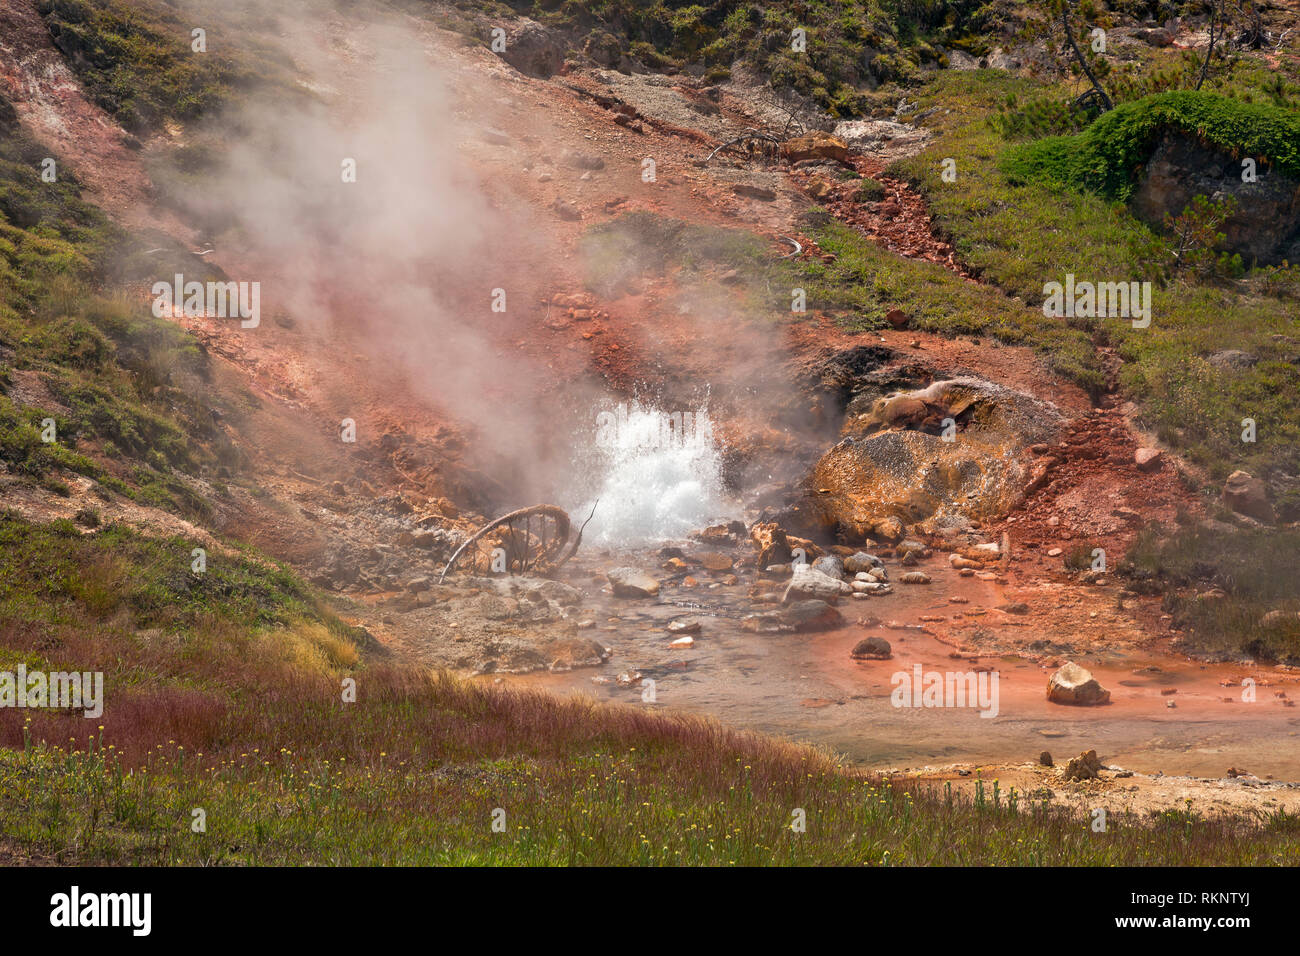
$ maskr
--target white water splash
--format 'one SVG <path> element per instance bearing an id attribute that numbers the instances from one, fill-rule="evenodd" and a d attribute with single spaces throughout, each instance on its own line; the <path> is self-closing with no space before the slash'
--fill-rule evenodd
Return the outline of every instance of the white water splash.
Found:
<path id="1" fill-rule="evenodd" d="M 729 511 L 722 478 L 722 459 L 707 410 L 672 414 L 636 402 L 599 414 L 594 447 L 582 467 L 592 469 L 593 488 L 584 505 L 574 509 L 576 521 L 587 515 L 595 498 L 600 501 L 584 535 L 584 540 L 603 547 L 637 547 L 683 538 L 690 532 L 715 522 Z"/>

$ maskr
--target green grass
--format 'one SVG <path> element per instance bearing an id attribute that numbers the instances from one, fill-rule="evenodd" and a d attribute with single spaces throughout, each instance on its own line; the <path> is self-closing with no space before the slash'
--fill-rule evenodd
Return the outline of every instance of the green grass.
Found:
<path id="1" fill-rule="evenodd" d="M 1181 632 L 1180 647 L 1199 656 L 1245 657 L 1300 665 L 1300 582 L 1293 570 L 1300 559 L 1300 532 L 1293 530 L 1240 529 L 1234 532 L 1197 525 L 1174 529 L 1148 528 L 1137 538 L 1119 571 L 1143 590 L 1158 589 L 1165 592 L 1164 606 Z M 1226 596 L 1205 599 L 1196 597 L 1215 588 Z M 1266 623 L 1265 616 L 1274 611 L 1282 612 Z"/>
<path id="2" fill-rule="evenodd" d="M 208 361 L 193 336 L 149 312 L 149 303 L 112 291 L 116 286 L 182 270 L 207 279 L 212 271 L 168 244 L 161 255 L 145 256 L 143 241 L 118 229 L 80 196 L 79 185 L 62 170 L 54 184 L 40 180 L 40 162 L 46 153 L 22 133 L 8 104 L 0 100 L 0 394 L 0 457 L 18 473 L 56 483 L 59 468 L 80 472 L 141 500 L 192 517 L 203 517 L 210 509 L 176 475 L 226 472 L 241 459 L 229 436 L 213 424 Z M 17 380 L 34 378 L 47 398 L 46 405 L 21 405 L 12 398 Z M 56 442 L 42 441 L 42 421 L 56 422 Z"/>
<path id="3" fill-rule="evenodd" d="M 37 6 L 57 47 L 80 78 L 91 98 L 134 134 L 157 132 L 168 122 L 184 123 L 225 112 L 257 90 L 273 89 L 283 96 L 296 91 L 292 65 L 276 47 L 258 42 L 257 34 L 278 30 L 276 16 L 253 4 L 206 2 L 188 5 L 183 14 L 172 4 L 148 0 L 39 0 Z M 206 30 L 206 53 L 192 50 L 192 29 Z"/>
<path id="4" fill-rule="evenodd" d="M 1236 283 L 1216 284 L 1181 281 L 1153 289 L 1153 321 L 1148 329 L 1134 329 L 1123 319 L 1069 320 L 1098 344 L 1114 346 L 1124 360 L 1120 385 L 1142 405 L 1144 420 L 1159 436 L 1218 479 L 1238 468 L 1283 482 L 1300 471 L 1300 373 L 1296 363 L 1294 302 L 1285 291 L 1271 291 L 1258 274 Z M 1143 250 L 1163 241 L 1119 202 L 1088 191 L 1066 188 L 1043 177 L 1023 177 L 1009 172 L 1004 162 L 1008 148 L 994 118 L 1008 97 L 1032 98 L 1054 90 L 1037 82 L 992 71 L 941 75 L 918 97 L 922 109 L 937 105 L 945 108 L 929 121 L 937 136 L 922 154 L 897 164 L 893 172 L 906 177 L 925 193 L 939 229 L 951 236 L 960 258 L 986 281 L 1033 305 L 1041 305 L 1044 284 L 1073 273 L 1081 279 L 1120 281 L 1149 278 Z M 1213 352 L 1226 348 L 1243 349 L 1261 360 L 1251 369 L 1224 372 L 1205 361 Z M 1255 444 L 1240 441 L 1243 418 L 1254 418 L 1260 432 Z M 959 179 L 952 185 L 941 180 L 941 161 L 955 158 Z"/>
<path id="5" fill-rule="evenodd" d="M 807 865 L 1294 865 L 1300 853 L 1300 820 L 1281 812 L 1266 814 L 1260 823 L 1172 811 L 1147 818 L 1112 813 L 1106 834 L 1092 833 L 1086 815 L 987 782 L 974 797 L 937 795 L 847 773 L 816 753 L 722 730 L 706 720 L 668 717 L 430 680 L 408 689 L 400 699 L 347 716 L 344 705 L 309 709 L 319 728 L 338 734 L 333 746 L 298 749 L 290 738 L 279 748 L 213 754 L 178 742 L 161 745 L 139 764 L 127 767 L 100 731 L 58 747 L 36 745 L 0 753 L 0 820 L 8 837 L 62 862 L 164 865 L 654 865 L 728 866 Z M 392 730 L 436 731 L 427 744 L 412 746 L 395 733 L 386 744 L 374 739 L 385 716 Z M 791 829 L 796 809 L 806 815 L 806 831 Z M 432 717 L 411 721 L 405 713 L 416 708 Z M 203 832 L 195 831 L 195 809 L 203 811 Z"/>
<path id="6" fill-rule="evenodd" d="M 853 332 L 884 328 L 886 312 L 898 307 L 909 313 L 914 327 L 944 335 L 989 336 L 1007 344 L 1032 346 L 1042 351 L 1050 367 L 1064 377 L 1095 393 L 1104 382 L 1088 336 L 1011 300 L 997 290 L 963 280 L 941 265 L 909 259 L 888 251 L 814 207 L 802 224 L 824 250 L 835 255 L 835 261 L 780 259 L 770 247 L 746 231 L 691 224 L 650 213 L 630 213 L 590 228 L 582 239 L 587 287 L 605 296 L 616 295 L 636 276 L 674 274 L 681 285 L 691 287 L 692 302 L 710 291 L 751 315 L 766 315 L 777 321 L 802 318 L 790 311 L 794 288 L 805 289 L 807 313 L 824 310 Z M 721 292 L 712 277 L 733 269 L 738 275 L 730 293 Z"/>
<path id="7" fill-rule="evenodd" d="M 837 257 L 831 264 L 813 260 L 804 267 L 810 306 L 841 314 L 841 324 L 855 332 L 884 327 L 884 314 L 896 307 L 907 313 L 914 328 L 948 336 L 987 336 L 1009 345 L 1038 348 L 1054 371 L 1091 392 L 1099 392 L 1105 382 L 1087 335 L 1058 322 L 1046 319 L 1041 312 L 1009 299 L 996 289 L 967 282 L 941 265 L 907 258 L 889 252 L 853 229 L 824 216 L 814 215 L 811 222 L 813 235 L 821 248 Z"/>
<path id="8" fill-rule="evenodd" d="M 1169 131 L 1182 132 L 1235 158 L 1252 157 L 1300 179 L 1300 113 L 1271 104 L 1253 103 L 1215 93 L 1181 90 L 1155 94 L 1117 107 L 1074 136 L 1047 137 L 1010 150 L 1003 162 L 1012 181 L 1049 180 L 1058 186 L 1091 190 L 1110 198 L 1127 202 L 1136 186 L 1137 172 L 1150 156 L 1160 135 Z"/>
<path id="9" fill-rule="evenodd" d="M 1280 812 L 1249 818 L 1112 815 L 1107 834 L 1093 833 L 1086 814 L 988 782 L 972 797 L 930 792 L 855 772 L 818 751 L 727 728 L 709 719 L 470 683 L 387 665 L 370 653 L 368 636 L 345 624 L 287 569 L 252 554 L 210 554 L 206 574 L 191 572 L 192 540 L 149 538 L 117 526 L 84 533 L 67 521 L 38 525 L 4 514 L 0 518 L 0 669 L 104 671 L 104 711 L 90 720 L 78 712 L 0 708 L 0 824 L 8 842 L 65 863 L 156 864 L 393 864 L 988 865 L 1292 864 L 1300 858 L 1300 821 Z M 356 701 L 343 701 L 343 678 L 355 679 Z M 790 829 L 796 809 L 806 814 L 806 833 Z M 194 809 L 204 810 L 206 830 L 193 830 Z M 505 812 L 503 833 L 491 828 L 497 808 Z"/>
<path id="10" fill-rule="evenodd" d="M 637 58 L 652 69 L 675 69 L 698 65 L 711 69 L 715 78 L 738 61 L 759 72 L 778 90 L 791 90 L 809 98 L 836 116 L 857 116 L 869 111 L 874 101 L 868 90 L 880 83 L 915 81 L 923 68 L 947 63 L 938 46 L 955 47 L 982 54 L 991 48 L 983 34 L 1002 25 L 1001 12 L 984 0 L 958 0 L 946 3 L 898 3 L 887 0 L 815 0 L 809 3 L 688 2 L 684 0 L 577 0 L 559 5 L 541 0 L 512 0 L 510 7 L 541 22 L 586 37 L 617 43 L 625 54 Z M 805 30 L 806 51 L 793 50 L 792 32 L 797 28 Z M 583 48 L 583 38 L 572 45 Z"/>
<path id="11" fill-rule="evenodd" d="M 223 556 L 211 550 L 206 571 L 197 574 L 191 568 L 193 548 L 202 546 L 197 541 L 181 538 L 153 539 L 122 525 L 110 525 L 87 533 L 70 522 L 33 523 L 0 511 L 0 620 L 10 627 L 40 622 L 51 627 L 69 629 L 106 622 L 121 630 L 157 627 L 186 632 L 218 622 L 235 628 L 282 627 L 301 621 L 337 626 L 316 595 L 287 569 L 252 552 Z M 94 602 L 85 596 L 96 589 Z"/>

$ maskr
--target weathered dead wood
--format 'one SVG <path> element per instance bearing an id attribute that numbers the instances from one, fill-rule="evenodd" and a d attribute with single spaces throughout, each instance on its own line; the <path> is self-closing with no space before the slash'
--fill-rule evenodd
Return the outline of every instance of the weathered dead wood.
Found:
<path id="1" fill-rule="evenodd" d="M 747 149 L 752 149 L 752 144 L 759 143 L 764 154 L 778 155 L 783 141 L 772 135 L 750 127 L 738 136 L 717 146 L 703 162 L 708 163 L 722 150 L 739 146 L 742 143 L 746 143 Z"/>
<path id="2" fill-rule="evenodd" d="M 563 553 L 571 531 L 571 518 L 565 510 L 556 505 L 542 504 L 515 510 L 488 522 L 458 547 L 448 561 L 439 579 L 440 584 L 462 553 L 491 532 L 503 527 L 508 528 L 513 542 L 520 534 L 514 527 L 516 522 L 523 521 L 522 548 L 516 559 L 521 571 L 542 574 L 552 574 L 574 556 L 581 542 L 582 534 L 591 516 L 583 524 L 567 553 Z M 535 516 L 541 520 L 535 553 L 533 547 L 532 520 Z M 554 524 L 554 536 L 546 534 L 547 520 Z"/>

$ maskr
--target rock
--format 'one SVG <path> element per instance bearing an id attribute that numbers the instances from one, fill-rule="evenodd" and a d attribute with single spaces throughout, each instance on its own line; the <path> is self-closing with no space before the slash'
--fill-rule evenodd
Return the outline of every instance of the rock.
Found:
<path id="1" fill-rule="evenodd" d="M 741 619 L 741 629 L 755 633 L 787 633 L 793 630 L 790 626 L 786 625 L 781 615 L 775 611 L 766 611 L 747 615 Z"/>
<path id="2" fill-rule="evenodd" d="M 1065 779 L 1074 781 L 1099 778 L 1099 770 L 1103 769 L 1095 750 L 1089 750 L 1070 760 L 1067 764 L 1063 774 Z"/>
<path id="3" fill-rule="evenodd" d="M 813 177 L 803 189 L 807 195 L 815 200 L 820 201 L 830 198 L 833 194 L 833 188 L 831 184 L 824 179 L 817 177 Z"/>
<path id="4" fill-rule="evenodd" d="M 705 552 L 699 555 L 698 559 L 703 566 L 709 571 L 720 572 L 729 571 L 733 566 L 733 558 L 719 552 Z"/>
<path id="5" fill-rule="evenodd" d="M 1047 699 L 1051 702 L 1068 705 L 1091 706 L 1104 704 L 1109 701 L 1110 692 L 1104 689 L 1088 670 L 1072 662 L 1068 662 L 1053 674 L 1049 681 L 1047 693 Z"/>
<path id="6" fill-rule="evenodd" d="M 660 582 L 645 571 L 628 567 L 619 567 L 608 572 L 607 577 L 612 587 L 613 593 L 616 597 L 633 598 L 653 597 L 658 595 L 660 588 Z"/>
<path id="7" fill-rule="evenodd" d="M 768 188 L 746 184 L 737 184 L 732 186 L 732 191 L 735 195 L 745 198 L 753 199 L 766 202 L 774 201 L 777 196 L 776 192 Z"/>
<path id="8" fill-rule="evenodd" d="M 1021 60 L 1006 53 L 1000 48 L 995 48 L 988 56 L 985 61 L 990 69 L 1013 71 L 1019 70 L 1021 66 Z"/>
<path id="9" fill-rule="evenodd" d="M 959 71 L 972 71 L 980 68 L 980 62 L 976 57 L 962 50 L 955 48 L 947 51 L 948 68 Z"/>
<path id="10" fill-rule="evenodd" d="M 838 610 L 824 601 L 818 600 L 797 601 L 778 612 L 784 624 L 797 632 L 822 631 L 842 626 L 845 620 Z"/>
<path id="11" fill-rule="evenodd" d="M 1217 351 L 1208 356 L 1207 361 L 1213 366 L 1222 370 L 1243 370 L 1253 367 L 1258 361 L 1257 357 L 1244 351 L 1236 349 L 1226 349 Z"/>
<path id="12" fill-rule="evenodd" d="M 866 596 L 878 596 L 893 592 L 890 585 L 872 580 L 870 581 L 855 581 L 850 585 L 853 591 L 855 596 L 860 594 Z"/>
<path id="13" fill-rule="evenodd" d="M 765 568 L 772 565 L 788 565 L 792 558 L 791 546 L 786 533 L 776 522 L 756 523 L 750 531 L 750 538 L 759 549 L 757 565 Z"/>
<path id="14" fill-rule="evenodd" d="M 690 635 L 681 637 L 675 639 L 669 643 L 669 647 L 681 649 L 692 647 L 694 643 L 694 638 Z"/>
<path id="15" fill-rule="evenodd" d="M 670 622 L 667 626 L 666 630 L 672 634 L 695 634 L 701 632 L 702 624 L 698 619 L 692 618 L 681 618 Z"/>
<path id="16" fill-rule="evenodd" d="M 848 160 L 848 147 L 845 142 L 822 131 L 815 130 L 809 134 L 788 140 L 782 145 L 782 154 L 792 163 L 815 159 L 827 159 L 842 163 Z"/>
<path id="17" fill-rule="evenodd" d="M 895 542 L 901 539 L 905 533 L 905 527 L 900 519 L 894 516 L 886 516 L 875 521 L 872 526 L 872 531 L 874 536 L 888 542 Z"/>
<path id="18" fill-rule="evenodd" d="M 548 669 L 553 672 L 563 672 L 579 667 L 601 666 L 610 656 L 611 650 L 595 640 L 579 638 L 562 638 L 548 644 L 542 648 L 542 655 L 550 660 Z"/>
<path id="19" fill-rule="evenodd" d="M 1039 761 L 1040 765 L 1048 767 L 1054 766 L 1054 762 L 1052 756 L 1049 751 L 1043 751 L 1039 757 Z"/>
<path id="20" fill-rule="evenodd" d="M 1020 615 L 1029 614 L 1030 608 L 1028 604 L 1023 602 L 1013 602 L 1001 606 L 999 609 L 1006 613 Z"/>
<path id="21" fill-rule="evenodd" d="M 910 317 L 901 309 L 891 309 L 886 313 L 885 318 L 888 323 L 896 330 L 900 330 L 907 326 Z"/>
<path id="22" fill-rule="evenodd" d="M 586 170 L 601 170 L 606 166 L 603 158 L 594 154 L 566 150 L 561 156 L 560 162 L 565 165 Z"/>
<path id="23" fill-rule="evenodd" d="M 743 630 L 758 633 L 787 633 L 825 630 L 841 626 L 845 622 L 839 611 L 824 601 L 816 600 L 802 600 L 777 610 L 761 612 L 745 616 L 740 623 Z"/>
<path id="24" fill-rule="evenodd" d="M 506 620 L 518 616 L 520 612 L 520 603 L 516 600 L 498 595 L 485 593 L 474 599 L 473 606 L 474 613 L 486 619 L 495 621 Z"/>
<path id="25" fill-rule="evenodd" d="M 787 605 L 800 600 L 817 599 L 833 603 L 837 601 L 845 584 L 838 579 L 811 568 L 805 568 L 794 573 L 782 597 L 782 603 Z"/>
<path id="26" fill-rule="evenodd" d="M 1161 48 L 1170 46 L 1174 41 L 1174 32 L 1164 28 L 1139 28 L 1132 33 L 1133 38 L 1154 47 Z"/>
<path id="27" fill-rule="evenodd" d="M 573 201 L 560 198 L 556 198 L 551 205 L 551 208 L 559 218 L 569 221 L 578 221 L 582 219 L 581 211 Z"/>
<path id="28" fill-rule="evenodd" d="M 1237 470 L 1230 475 L 1225 483 L 1222 494 L 1223 503 L 1234 512 L 1248 516 L 1265 523 L 1272 523 L 1275 519 L 1273 508 L 1268 499 L 1267 485 L 1262 481 L 1241 470 Z"/>
<path id="29" fill-rule="evenodd" d="M 560 70 L 563 65 L 565 52 L 564 45 L 544 27 L 534 20 L 523 18 L 507 29 L 502 59 L 521 72 L 534 77 L 548 79 Z"/>
<path id="30" fill-rule="evenodd" d="M 1207 145 L 1193 133 L 1169 129 L 1156 143 L 1131 201 L 1136 214 L 1158 229 L 1163 228 L 1165 215 L 1179 216 L 1198 194 L 1214 199 L 1232 196 L 1238 202 L 1235 212 L 1215 228 L 1225 236 L 1220 246 L 1228 252 L 1241 254 L 1246 266 L 1279 263 L 1300 236 L 1300 206 L 1294 199 L 1300 183 L 1270 163 L 1259 162 L 1254 182 L 1243 182 L 1241 160 Z"/>
<path id="31" fill-rule="evenodd" d="M 446 540 L 446 533 L 439 530 L 440 531 L 421 531 L 413 533 L 410 543 L 413 547 L 423 550 L 434 550 Z"/>
<path id="32" fill-rule="evenodd" d="M 923 572 L 915 571 L 904 573 L 899 579 L 901 583 L 910 584 L 930 584 L 932 579 L 929 575 Z"/>
<path id="33" fill-rule="evenodd" d="M 1161 462 L 1162 452 L 1158 449 L 1147 447 L 1139 447 L 1134 454 L 1134 464 L 1139 470 L 1148 472 L 1156 470 L 1160 466 Z"/>
<path id="34" fill-rule="evenodd" d="M 614 68 L 619 62 L 622 56 L 622 46 L 618 39 L 606 31 L 601 30 L 591 32 L 583 46 L 583 53 L 599 65 L 606 68 Z"/>
<path id="35" fill-rule="evenodd" d="M 890 643 L 881 637 L 874 636 L 865 638 L 857 643 L 851 651 L 851 658 L 858 660 L 882 660 L 890 658 L 892 654 L 892 649 Z"/>
<path id="36" fill-rule="evenodd" d="M 421 576 L 410 579 L 406 585 L 406 589 L 411 593 L 416 594 L 429 589 L 431 583 L 429 578 L 425 576 Z"/>
<path id="37" fill-rule="evenodd" d="M 839 557 L 832 555 L 825 555 L 812 563 L 811 569 L 825 574 L 838 580 L 842 580 L 846 569 L 845 564 Z"/>
<path id="38" fill-rule="evenodd" d="M 901 556 L 911 552 L 916 554 L 919 557 L 925 557 L 929 555 L 929 550 L 923 542 L 913 539 L 907 539 L 898 543 L 896 547 L 896 552 Z"/>
<path id="39" fill-rule="evenodd" d="M 844 570 L 849 573 L 867 572 L 874 568 L 882 567 L 883 563 L 881 559 L 868 553 L 859 551 L 844 560 Z"/>

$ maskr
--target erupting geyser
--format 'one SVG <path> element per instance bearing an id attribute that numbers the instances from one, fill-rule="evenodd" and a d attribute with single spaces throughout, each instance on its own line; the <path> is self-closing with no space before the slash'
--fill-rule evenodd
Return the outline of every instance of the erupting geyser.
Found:
<path id="1" fill-rule="evenodd" d="M 572 511 L 584 515 L 598 497 L 599 505 L 584 537 L 593 543 L 607 547 L 636 547 L 679 538 L 718 519 L 729 510 L 722 478 L 722 459 L 707 410 L 668 413 L 633 401 L 597 415 L 594 445 L 578 464 L 590 476 L 586 502 Z"/>

